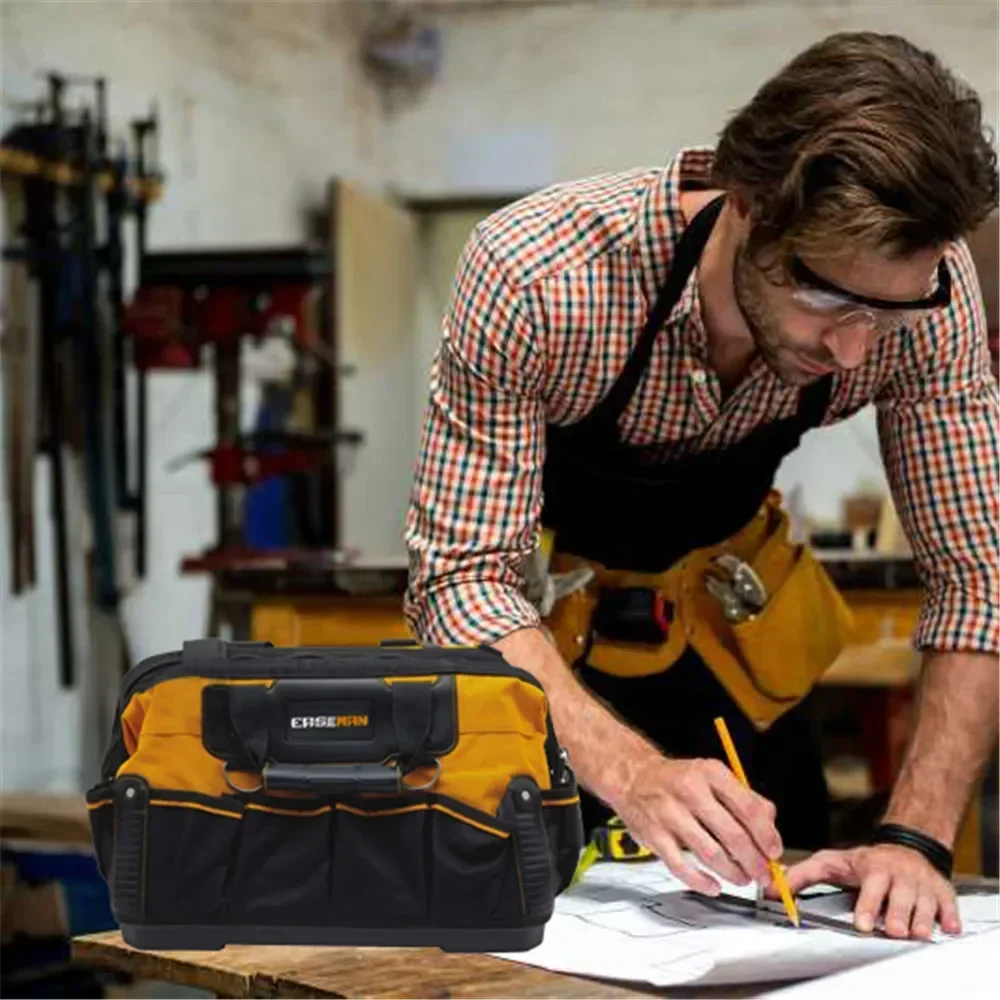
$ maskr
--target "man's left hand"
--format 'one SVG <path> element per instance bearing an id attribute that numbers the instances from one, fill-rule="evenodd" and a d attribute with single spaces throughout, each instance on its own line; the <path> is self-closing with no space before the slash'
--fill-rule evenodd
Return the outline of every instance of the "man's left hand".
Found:
<path id="1" fill-rule="evenodd" d="M 898 938 L 930 939 L 936 919 L 946 933 L 959 934 L 962 930 L 954 888 L 917 851 L 894 845 L 876 845 L 844 850 L 824 850 L 793 866 L 787 871 L 787 882 L 793 895 L 812 884 L 827 883 L 858 891 L 853 922 L 859 931 L 871 932 L 884 908 L 886 934 Z M 772 884 L 766 894 L 776 899 L 778 893 Z"/>

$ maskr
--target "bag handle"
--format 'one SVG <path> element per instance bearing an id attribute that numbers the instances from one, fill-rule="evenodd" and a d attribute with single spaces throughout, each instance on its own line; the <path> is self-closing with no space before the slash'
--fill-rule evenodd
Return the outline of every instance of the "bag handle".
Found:
<path id="1" fill-rule="evenodd" d="M 364 792 L 398 794 L 404 787 L 399 767 L 374 764 L 357 764 L 339 765 L 317 764 L 305 765 L 290 763 L 267 763 L 262 771 L 261 780 L 263 790 L 308 792 L 319 795 L 344 795 Z"/>

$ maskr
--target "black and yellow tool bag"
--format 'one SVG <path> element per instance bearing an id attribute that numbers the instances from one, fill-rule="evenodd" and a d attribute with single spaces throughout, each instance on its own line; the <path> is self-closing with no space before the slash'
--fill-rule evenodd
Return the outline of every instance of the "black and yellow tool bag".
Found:
<path id="1" fill-rule="evenodd" d="M 455 951 L 514 951 L 540 943 L 557 895 L 570 883 L 582 845 L 580 806 L 574 776 L 555 736 L 540 683 L 491 649 L 394 646 L 359 648 L 275 648 L 268 644 L 199 640 L 136 665 L 125 677 L 100 783 L 87 796 L 96 851 L 126 943 L 144 949 L 217 949 L 228 943 L 436 946 Z"/>

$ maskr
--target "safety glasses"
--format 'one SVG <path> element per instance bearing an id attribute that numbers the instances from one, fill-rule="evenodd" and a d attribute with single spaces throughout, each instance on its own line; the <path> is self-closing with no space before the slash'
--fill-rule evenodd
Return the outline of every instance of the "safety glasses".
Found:
<path id="1" fill-rule="evenodd" d="M 930 296 L 910 301 L 890 300 L 864 296 L 845 290 L 816 274 L 797 257 L 792 257 L 791 274 L 797 285 L 792 294 L 792 299 L 809 310 L 824 313 L 835 313 L 846 311 L 851 315 L 871 312 L 896 314 L 902 312 L 935 309 L 948 305 L 951 300 L 951 278 L 949 270 L 943 259 L 939 263 L 937 271 L 937 287 Z"/>

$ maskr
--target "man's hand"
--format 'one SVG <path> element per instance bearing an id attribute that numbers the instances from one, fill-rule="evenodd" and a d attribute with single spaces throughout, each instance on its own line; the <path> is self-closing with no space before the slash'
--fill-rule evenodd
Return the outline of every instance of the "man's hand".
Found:
<path id="1" fill-rule="evenodd" d="M 686 861 L 681 851 L 688 849 L 708 868 L 733 884 L 744 885 L 751 881 L 766 881 L 769 877 L 767 859 L 780 857 L 783 846 L 774 824 L 775 808 L 771 802 L 744 787 L 725 764 L 713 759 L 665 759 L 653 748 L 644 748 L 640 759 L 633 762 L 631 780 L 612 803 L 634 839 L 655 852 L 681 881 L 694 891 L 715 895 L 722 889 L 718 882 Z"/>
<path id="2" fill-rule="evenodd" d="M 884 821 L 912 827 L 952 848 L 971 788 L 997 738 L 998 674 L 995 655 L 957 652 L 927 654 L 913 733 Z M 859 930 L 870 931 L 885 907 L 885 929 L 890 936 L 928 938 L 936 918 L 946 933 L 960 933 L 961 925 L 953 888 L 918 852 L 897 845 L 880 845 L 844 851 L 823 851 L 790 869 L 788 880 L 793 893 L 812 883 L 829 882 L 860 890 L 855 910 L 855 923 Z"/>
<path id="3" fill-rule="evenodd" d="M 693 890 L 714 895 L 722 888 L 713 878 L 685 861 L 682 851 L 687 848 L 712 871 L 736 884 L 767 878 L 766 857 L 779 858 L 783 847 L 774 823 L 774 804 L 744 787 L 725 765 L 715 760 L 677 760 L 667 758 L 642 736 L 617 718 L 575 679 L 553 644 L 538 629 L 522 629 L 495 643 L 508 662 L 535 675 L 546 689 L 556 733 L 568 751 L 579 784 L 608 804 L 626 825 L 632 837 L 655 852 L 681 881 Z"/>
<path id="4" fill-rule="evenodd" d="M 891 845 L 861 846 L 848 850 L 825 850 L 790 868 L 787 874 L 789 889 L 794 894 L 815 883 L 828 883 L 859 890 L 854 913 L 854 925 L 862 932 L 870 932 L 885 909 L 885 931 L 894 938 L 930 938 L 936 919 L 946 933 L 957 934 L 961 932 L 960 918 L 953 887 L 919 853 L 906 847 Z M 767 895 L 778 899 L 776 887 L 769 885 Z"/>

